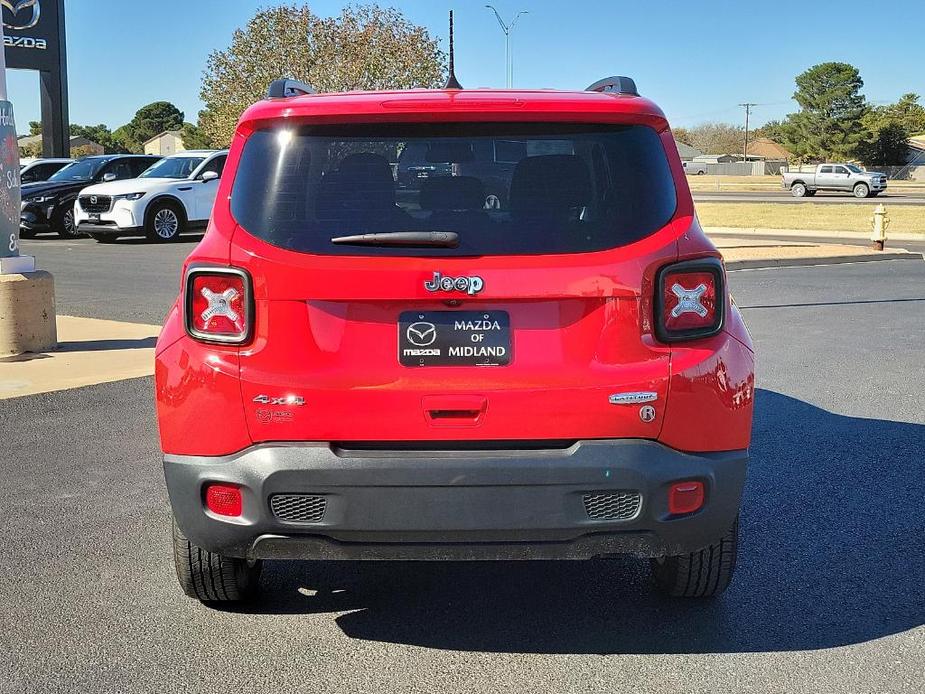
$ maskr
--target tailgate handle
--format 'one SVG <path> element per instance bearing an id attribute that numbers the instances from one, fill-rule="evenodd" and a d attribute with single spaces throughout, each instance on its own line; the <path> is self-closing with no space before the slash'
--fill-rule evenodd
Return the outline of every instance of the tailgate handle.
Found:
<path id="1" fill-rule="evenodd" d="M 447 395 L 449 396 L 425 396 L 422 400 L 425 417 L 432 426 L 474 426 L 478 425 L 487 409 L 487 398 L 480 396 Z"/>

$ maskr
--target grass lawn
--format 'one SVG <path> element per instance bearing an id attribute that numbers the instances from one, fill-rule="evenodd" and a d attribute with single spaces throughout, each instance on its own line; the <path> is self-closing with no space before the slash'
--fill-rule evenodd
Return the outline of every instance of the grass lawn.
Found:
<path id="1" fill-rule="evenodd" d="M 716 203 L 702 202 L 695 205 L 701 224 L 707 227 L 763 228 L 847 231 L 870 233 L 871 229 L 870 219 L 877 202 L 873 201 L 869 204 L 815 204 L 811 203 L 789 204 L 761 203 Z M 887 210 L 890 223 L 887 233 L 925 233 L 925 206 L 888 205 Z"/>

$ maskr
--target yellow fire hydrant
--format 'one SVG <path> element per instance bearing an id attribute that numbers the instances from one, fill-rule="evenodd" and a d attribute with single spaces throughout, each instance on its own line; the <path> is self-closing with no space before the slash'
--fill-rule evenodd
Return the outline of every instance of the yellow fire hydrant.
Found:
<path id="1" fill-rule="evenodd" d="M 871 239 L 872 243 L 871 247 L 876 250 L 883 250 L 886 239 L 886 231 L 890 222 L 885 206 L 881 202 L 875 209 L 871 218 L 872 230 Z"/>

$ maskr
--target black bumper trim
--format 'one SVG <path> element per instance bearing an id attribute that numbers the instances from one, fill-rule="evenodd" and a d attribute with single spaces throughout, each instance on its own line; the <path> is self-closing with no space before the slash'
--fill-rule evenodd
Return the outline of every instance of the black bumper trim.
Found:
<path id="1" fill-rule="evenodd" d="M 119 227 L 115 225 L 108 225 L 94 224 L 83 222 L 77 226 L 79 233 L 93 235 L 136 235 L 144 233 L 144 227 Z"/>
<path id="2" fill-rule="evenodd" d="M 225 457 L 165 456 L 164 465 L 171 505 L 181 529 L 195 545 L 229 556 L 316 559 L 485 559 L 578 558 L 627 553 L 650 557 L 679 554 L 699 549 L 721 537 L 738 514 L 748 457 L 747 451 L 687 454 L 648 440 L 581 440 L 566 448 L 542 450 L 366 451 L 347 450 L 324 443 L 265 444 Z M 589 519 L 582 503 L 583 493 L 629 490 L 642 493 L 641 512 L 629 520 L 599 521 Z M 324 495 L 328 507 L 320 523 L 288 523 L 271 515 L 269 497 L 280 492 Z M 230 482 L 242 487 L 244 516 L 223 520 L 203 509 L 203 489 L 208 482 Z M 707 502 L 698 513 L 674 518 L 667 511 L 667 490 L 672 482 L 693 479 L 704 481 Z"/>

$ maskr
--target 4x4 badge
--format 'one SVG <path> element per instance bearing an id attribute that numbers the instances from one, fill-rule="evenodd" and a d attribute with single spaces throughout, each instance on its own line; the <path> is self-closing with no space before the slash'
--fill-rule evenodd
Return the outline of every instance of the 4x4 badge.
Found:
<path id="1" fill-rule="evenodd" d="M 444 276 L 439 272 L 435 271 L 432 280 L 424 282 L 425 289 L 432 292 L 441 291 L 463 291 L 470 295 L 474 295 L 481 291 L 484 286 L 484 282 L 482 278 L 478 276 L 458 277 Z"/>

